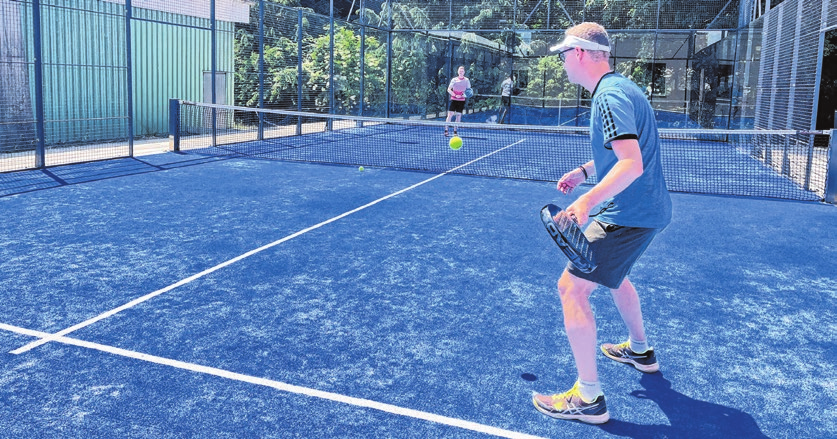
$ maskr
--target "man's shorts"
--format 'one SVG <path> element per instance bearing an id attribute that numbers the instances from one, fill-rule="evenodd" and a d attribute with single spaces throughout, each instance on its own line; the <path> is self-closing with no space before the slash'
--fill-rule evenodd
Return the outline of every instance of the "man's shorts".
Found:
<path id="1" fill-rule="evenodd" d="M 648 247 L 653 239 L 662 229 L 628 227 L 604 223 L 599 221 L 593 221 L 584 232 L 591 245 L 591 249 L 598 267 L 590 273 L 584 273 L 577 269 L 572 263 L 568 263 L 567 268 L 568 272 L 577 277 L 591 281 L 611 289 L 615 289 L 619 287 L 630 272 L 635 263 Z"/>
<path id="2" fill-rule="evenodd" d="M 464 109 L 465 103 L 465 101 L 453 100 L 450 101 L 449 111 L 458 113 L 462 113 Z"/>
<path id="3" fill-rule="evenodd" d="M 511 97 L 509 96 L 501 96 L 501 101 L 503 106 L 510 106 L 511 104 Z"/>

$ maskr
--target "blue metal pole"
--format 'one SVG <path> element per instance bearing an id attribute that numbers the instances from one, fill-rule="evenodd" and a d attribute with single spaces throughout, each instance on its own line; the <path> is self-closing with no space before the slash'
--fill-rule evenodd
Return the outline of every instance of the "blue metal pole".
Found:
<path id="1" fill-rule="evenodd" d="M 45 123 L 44 119 L 43 74 L 41 22 L 40 4 L 40 0 L 33 0 L 33 30 L 35 89 L 36 147 L 36 168 L 45 168 Z"/>
<path id="2" fill-rule="evenodd" d="M 515 61 L 514 57 L 517 39 L 516 26 L 518 6 L 517 0 L 515 0 L 514 5 L 512 25 L 512 29 L 510 49 L 510 72 L 513 76 L 515 65 Z M 509 104 L 507 118 L 508 116 L 509 123 L 511 123 L 513 114 L 514 113 L 512 105 Z M 515 79 L 512 85 L 513 89 L 518 85 L 519 78 L 515 77 Z M 512 92 L 512 96 L 510 99 L 514 100 L 514 95 Z"/>
<path id="3" fill-rule="evenodd" d="M 126 17 L 125 21 L 126 31 L 126 60 L 127 104 L 126 110 L 127 114 L 127 118 L 126 127 L 128 139 L 128 153 L 129 157 L 134 157 L 133 110 L 133 98 L 132 75 L 132 34 L 131 30 L 132 12 L 132 7 L 131 0 L 126 0 Z"/>
<path id="4" fill-rule="evenodd" d="M 392 2 L 387 2 L 388 14 L 387 49 L 386 72 L 385 112 L 385 117 L 390 118 L 392 72 L 392 45 L 393 41 L 392 34 L 393 36 L 392 27 Z"/>
<path id="5" fill-rule="evenodd" d="M 215 16 L 216 8 L 216 0 L 210 0 L 211 41 L 211 104 L 217 104 L 216 89 L 216 74 L 217 62 L 216 47 L 217 41 Z M 217 146 L 217 109 L 213 107 L 212 110 L 212 145 L 213 147 Z"/>
<path id="6" fill-rule="evenodd" d="M 837 204 L 837 119 L 835 122 L 835 128 L 831 130 L 830 140 L 828 149 L 829 153 L 828 164 L 828 168 L 826 178 L 826 185 L 824 199 L 827 203 Z M 837 112 L 834 117 L 837 118 Z"/>
<path id="7" fill-rule="evenodd" d="M 259 108 L 264 108 L 264 78 L 265 74 L 264 55 L 264 0 L 259 0 L 259 74 Z M 264 140 L 264 113 L 260 112 L 258 114 L 259 119 L 258 132 L 258 140 Z"/>
<path id="8" fill-rule="evenodd" d="M 364 9 L 364 0 L 360 0 L 360 26 L 361 24 L 360 33 L 360 75 L 359 104 L 359 115 L 363 117 L 364 111 L 364 99 L 365 77 L 365 57 L 366 35 L 365 29 L 366 29 Z"/>
<path id="9" fill-rule="evenodd" d="M 335 114 L 335 95 L 334 78 L 335 74 L 334 63 L 335 26 L 334 15 L 334 1 L 330 0 L 329 27 L 329 76 L 328 80 L 329 86 L 329 114 Z M 326 125 L 326 129 L 330 131 L 332 128 L 332 120 L 328 118 Z"/>
<path id="10" fill-rule="evenodd" d="M 302 111 L 303 109 L 303 53 L 302 47 L 303 37 L 303 13 L 301 9 L 298 12 L 298 27 L 297 32 L 298 48 L 298 54 L 297 58 L 298 62 L 297 68 L 298 72 L 298 81 L 297 88 L 298 96 L 297 111 Z M 301 118 L 297 117 L 296 135 L 301 135 Z"/>

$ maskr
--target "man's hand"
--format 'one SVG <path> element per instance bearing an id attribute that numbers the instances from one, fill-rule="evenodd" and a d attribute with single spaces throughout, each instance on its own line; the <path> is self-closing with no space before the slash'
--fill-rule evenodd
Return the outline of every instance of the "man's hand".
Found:
<path id="1" fill-rule="evenodd" d="M 589 219 L 590 212 L 595 205 L 591 205 L 588 201 L 586 194 L 580 197 L 574 202 L 568 206 L 565 210 L 568 215 L 576 221 L 579 226 L 586 224 Z"/>
<path id="2" fill-rule="evenodd" d="M 585 181 L 587 177 L 584 173 L 580 168 L 577 168 L 565 174 L 564 174 L 557 184 L 557 190 L 558 190 L 565 194 L 569 194 L 576 187 Z"/>

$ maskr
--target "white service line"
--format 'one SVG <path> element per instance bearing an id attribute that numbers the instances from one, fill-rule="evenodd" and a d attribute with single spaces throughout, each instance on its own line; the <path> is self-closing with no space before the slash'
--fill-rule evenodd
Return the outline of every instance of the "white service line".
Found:
<path id="1" fill-rule="evenodd" d="M 119 348 L 67 337 L 59 336 L 0 323 L 0 329 L 19 334 L 36 337 L 50 337 L 52 341 L 99 351 L 118 356 L 125 357 L 147 362 L 236 381 L 273 388 L 281 391 L 333 401 L 349 405 L 377 410 L 388 413 L 496 436 L 505 438 L 518 439 L 545 439 L 540 437 L 432 413 L 402 407 L 380 402 L 338 394 L 290 384 L 265 378 L 256 377 L 213 367 L 200 365 Z"/>
<path id="2" fill-rule="evenodd" d="M 304 229 L 209 268 L 170 285 L 135 299 L 129 302 L 53 334 L 49 334 L 14 350 L 9 352 L 13 354 L 21 354 L 37 347 L 95 323 L 167 292 L 205 276 L 244 259 L 309 232 L 353 214 L 393 197 L 404 193 L 442 177 L 464 167 L 523 142 L 525 138 L 442 173 L 349 211 Z"/>

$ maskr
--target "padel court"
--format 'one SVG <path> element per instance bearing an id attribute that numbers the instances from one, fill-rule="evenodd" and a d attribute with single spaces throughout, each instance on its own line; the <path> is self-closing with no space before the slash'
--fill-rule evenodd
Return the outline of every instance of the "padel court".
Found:
<path id="1" fill-rule="evenodd" d="M 835 206 L 816 202 L 674 193 L 674 220 L 637 264 L 631 276 L 641 295 L 649 337 L 661 361 L 661 373 L 648 375 L 601 357 L 598 368 L 613 419 L 600 427 L 541 416 L 530 404 L 531 391 L 559 391 L 575 379 L 555 285 L 566 260 L 543 229 L 537 214 L 544 203 L 570 204 L 549 182 L 354 166 L 317 164 L 204 154 L 197 150 L 7 174 L 0 204 L 7 220 L 3 222 L 0 336 L 2 351 L 0 437 L 77 437 L 650 437 L 829 437 L 837 424 L 834 413 L 836 261 Z M 593 298 L 601 342 L 620 341 L 627 336 L 607 290 L 598 289 Z M 442 135 L 421 145 L 433 155 L 464 163 L 479 144 L 465 136 L 465 147 L 453 152 Z"/>
<path id="2" fill-rule="evenodd" d="M 610 1 L 496 0 L 214 0 L 146 1 L 0 0 L 0 439 L 479 438 L 833 438 L 837 429 L 837 134 L 832 127 L 837 0 Z M 534 408 L 531 395 L 563 392 L 577 380 L 556 283 L 568 261 L 545 228 L 539 212 L 550 203 L 565 208 L 598 181 L 594 176 L 569 197 L 555 189 L 560 176 L 590 160 L 591 91 L 571 81 L 561 54 L 549 50 L 565 38 L 571 26 L 593 20 L 608 30 L 608 66 L 635 83 L 655 113 L 662 167 L 673 202 L 673 219 L 634 266 L 630 276 L 639 293 L 648 337 L 661 369 L 648 375 L 599 355 L 596 363 L 611 420 L 601 426 L 551 419 Z M 599 343 L 622 343 L 628 335 L 608 290 L 599 287 L 592 296 Z M 462 122 L 446 123 L 453 85 L 463 67 L 468 80 Z M 459 150 L 449 146 L 448 129 L 463 141 Z"/>

